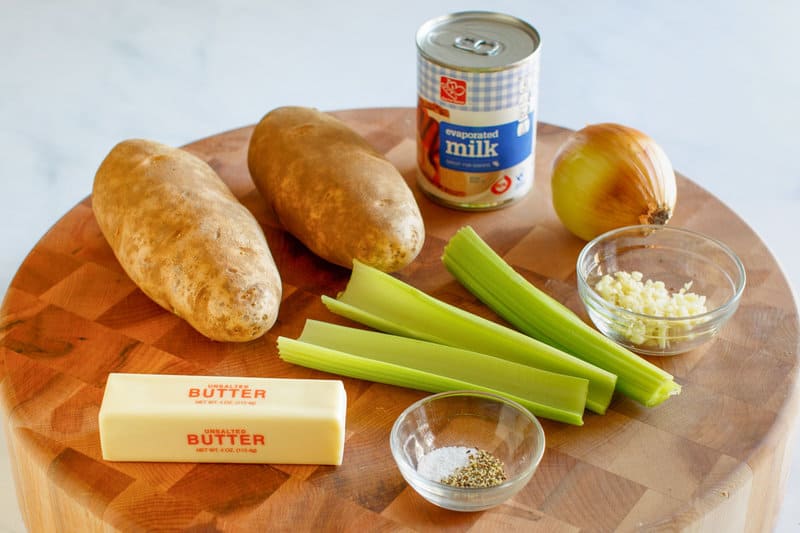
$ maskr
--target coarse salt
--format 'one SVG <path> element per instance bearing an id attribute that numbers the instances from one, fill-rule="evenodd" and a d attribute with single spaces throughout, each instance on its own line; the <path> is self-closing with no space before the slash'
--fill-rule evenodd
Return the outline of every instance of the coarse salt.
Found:
<path id="1" fill-rule="evenodd" d="M 457 469 L 465 467 L 469 464 L 469 456 L 477 452 L 475 448 L 460 446 L 447 446 L 445 447 L 437 448 L 424 455 L 420 460 L 418 464 L 417 471 L 423 477 L 431 481 L 439 482 L 454 473 Z"/>

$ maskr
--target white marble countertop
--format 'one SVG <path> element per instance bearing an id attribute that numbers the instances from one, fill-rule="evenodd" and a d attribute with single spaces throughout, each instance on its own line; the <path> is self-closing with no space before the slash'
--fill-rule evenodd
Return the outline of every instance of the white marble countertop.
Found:
<path id="1" fill-rule="evenodd" d="M 543 40 L 539 120 L 573 128 L 601 120 L 628 124 L 649 133 L 667 151 L 675 168 L 714 194 L 736 212 L 764 239 L 796 291 L 800 284 L 800 253 L 791 222 L 800 209 L 800 160 L 797 156 L 800 74 L 793 59 L 800 5 L 787 0 L 765 3 L 731 0 L 727 2 L 546 2 L 539 0 L 497 1 L 490 5 L 436 0 L 408 0 L 390 9 L 381 3 L 352 0 L 279 2 L 218 1 L 134 2 L 3 0 L 0 19 L 0 244 L 0 297 L 4 294 L 16 270 L 41 235 L 75 204 L 88 195 L 97 165 L 118 140 L 142 136 L 175 145 L 255 122 L 270 108 L 291 104 L 314 106 L 324 110 L 415 105 L 416 92 L 414 35 L 419 24 L 434 16 L 467 9 L 489 9 L 523 17 L 539 29 Z M 776 532 L 800 531 L 800 446 L 795 438 L 793 466 Z M 23 532 L 3 441 L 0 451 L 0 531 Z"/>

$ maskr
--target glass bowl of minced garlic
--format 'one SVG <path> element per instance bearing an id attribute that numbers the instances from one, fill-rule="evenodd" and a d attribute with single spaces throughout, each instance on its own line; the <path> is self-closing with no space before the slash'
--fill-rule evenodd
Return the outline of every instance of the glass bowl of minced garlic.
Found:
<path id="1" fill-rule="evenodd" d="M 528 410 L 513 400 L 492 393 L 463 390 L 430 395 L 409 406 L 396 420 L 390 433 L 390 448 L 402 476 L 419 495 L 437 506 L 456 511 L 481 511 L 501 504 L 515 495 L 528 483 L 539 465 L 545 450 L 545 436 L 541 424 Z"/>
<path id="2" fill-rule="evenodd" d="M 680 354 L 694 349 L 714 338 L 738 307 L 746 280 L 745 269 L 737 254 L 727 245 L 709 236 L 687 229 L 661 225 L 627 226 L 610 231 L 588 242 L 579 255 L 577 262 L 577 280 L 579 293 L 590 319 L 603 334 L 631 350 L 644 355 L 665 356 Z"/>

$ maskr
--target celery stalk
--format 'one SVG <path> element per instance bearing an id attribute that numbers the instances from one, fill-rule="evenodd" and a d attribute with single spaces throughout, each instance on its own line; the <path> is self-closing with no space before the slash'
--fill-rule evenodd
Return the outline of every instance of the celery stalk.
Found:
<path id="1" fill-rule="evenodd" d="M 447 269 L 470 291 L 488 306 L 519 330 L 617 375 L 617 390 L 648 407 L 657 405 L 680 391 L 680 385 L 674 382 L 673 376 L 608 338 L 587 324 L 568 308 L 533 285 L 517 272 L 486 244 L 471 227 L 465 226 L 454 235 L 445 247 L 442 259 Z"/>
<path id="2" fill-rule="evenodd" d="M 582 417 L 588 388 L 588 380 L 540 370 L 486 355 L 434 343 L 388 334 L 308 320 L 301 335 L 295 340 L 278 337 L 279 357 L 288 362 L 346 376 L 433 392 L 462 389 L 482 390 L 496 393 L 517 401 L 537 416 L 575 425 L 583 425 Z"/>
<path id="3" fill-rule="evenodd" d="M 436 299 L 390 275 L 355 260 L 350 280 L 345 290 L 334 299 L 323 295 L 322 301 L 332 312 L 385 332 L 447 345 L 485 354 L 543 370 L 583 378 L 589 381 L 586 408 L 603 415 L 611 400 L 616 382 L 616 376 L 589 363 L 521 333 Z"/>

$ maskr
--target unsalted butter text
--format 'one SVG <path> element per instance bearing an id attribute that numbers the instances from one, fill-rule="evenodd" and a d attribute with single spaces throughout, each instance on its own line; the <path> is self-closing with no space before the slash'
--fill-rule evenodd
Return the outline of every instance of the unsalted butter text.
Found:
<path id="1" fill-rule="evenodd" d="M 265 436 L 262 434 L 252 434 L 248 433 L 243 430 L 221 430 L 207 429 L 201 434 L 187 434 L 187 444 L 192 446 L 201 445 L 216 445 L 247 446 L 261 446 L 265 445 Z"/>
<path id="2" fill-rule="evenodd" d="M 247 388 L 225 387 L 211 387 L 201 388 L 189 388 L 188 395 L 191 398 L 230 398 L 253 399 L 266 399 L 266 389 L 257 388 L 255 389 Z"/>

